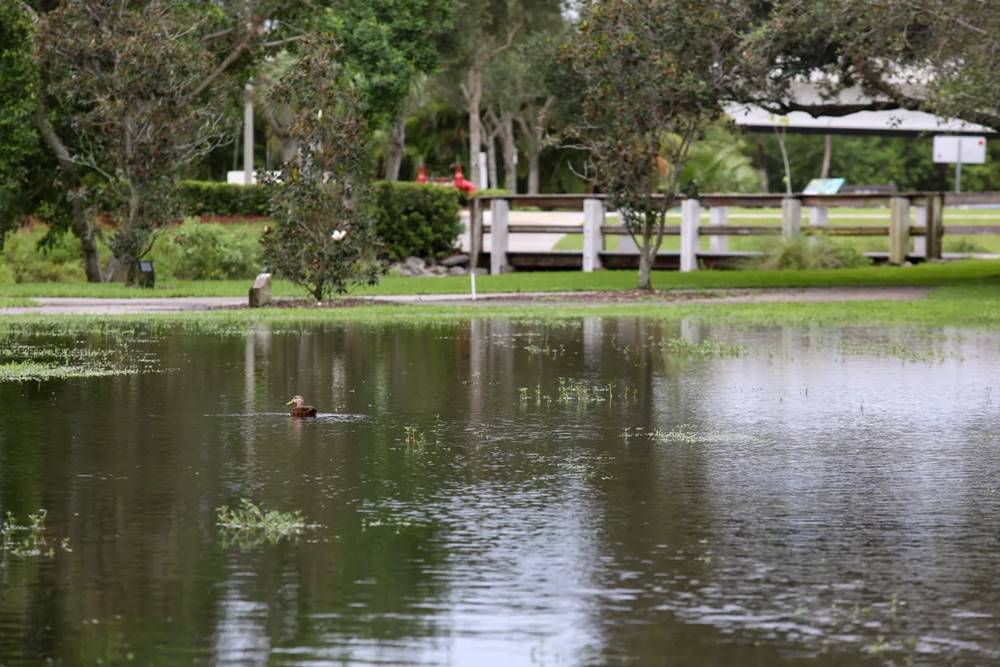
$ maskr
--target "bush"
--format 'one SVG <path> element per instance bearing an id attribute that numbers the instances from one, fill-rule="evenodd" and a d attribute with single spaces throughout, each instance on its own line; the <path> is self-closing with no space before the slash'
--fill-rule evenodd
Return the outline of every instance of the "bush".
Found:
<path id="1" fill-rule="evenodd" d="M 8 235 L 5 241 L 4 248 L 0 255 L 0 284 L 10 280 L 21 283 L 30 282 L 69 282 L 85 280 L 80 243 L 71 231 L 54 231 L 50 234 L 47 226 L 39 224 Z"/>
<path id="2" fill-rule="evenodd" d="M 459 217 L 459 193 L 455 188 L 429 184 L 390 182 L 380 182 L 373 185 L 373 198 L 377 209 L 375 228 L 377 234 L 384 244 L 388 258 L 394 262 L 409 256 L 434 257 L 452 253 L 462 228 Z"/>
<path id="3" fill-rule="evenodd" d="M 187 280 L 215 280 L 252 278 L 260 271 L 262 263 L 262 250 L 258 234 L 252 233 L 247 225 L 237 227 L 214 223 L 199 223 L 188 219 L 184 224 L 167 232 L 157 241 L 150 255 L 161 275 Z"/>
<path id="4" fill-rule="evenodd" d="M 809 238 L 801 238 L 790 241 L 781 241 L 760 260 L 756 264 L 756 268 L 772 270 L 777 269 L 813 269 L 846 268 L 865 266 L 869 264 L 869 260 L 854 246 L 845 244 L 838 244 L 823 236 Z"/>
<path id="5" fill-rule="evenodd" d="M 262 185 L 239 185 L 210 181 L 182 181 L 180 192 L 183 215 L 189 216 L 269 216 L 269 187 Z"/>

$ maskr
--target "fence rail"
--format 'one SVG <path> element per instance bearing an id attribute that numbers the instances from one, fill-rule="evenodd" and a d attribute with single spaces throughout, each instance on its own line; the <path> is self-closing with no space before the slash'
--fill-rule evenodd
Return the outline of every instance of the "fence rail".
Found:
<path id="1" fill-rule="evenodd" d="M 910 259 L 940 259 L 942 255 L 942 237 L 946 234 L 1000 234 L 1000 226 L 978 225 L 943 225 L 945 206 L 980 205 L 1000 205 L 1000 192 L 951 193 L 937 192 L 910 192 L 887 194 L 804 195 L 760 194 L 705 194 L 695 198 L 677 199 L 681 209 L 681 225 L 665 225 L 663 236 L 680 236 L 679 266 L 682 271 L 697 270 L 700 258 L 745 257 L 748 253 L 729 253 L 727 238 L 732 237 L 775 236 L 792 239 L 802 236 L 889 237 L 889 263 L 901 264 Z M 612 210 L 605 195 L 509 195 L 476 197 L 470 209 L 470 249 L 474 267 L 482 253 L 484 233 L 491 233 L 490 272 L 494 275 L 509 270 L 509 233 L 584 234 L 582 270 L 591 271 L 600 268 L 605 236 L 629 236 L 624 225 L 605 225 L 606 214 Z M 511 226 L 509 222 L 509 211 L 519 207 L 534 207 L 551 210 L 582 210 L 584 221 L 578 226 L 532 224 Z M 838 225 L 829 223 L 829 210 L 839 208 L 888 208 L 889 225 Z M 728 224 L 729 208 L 781 208 L 781 226 Z M 482 214 L 489 205 L 493 222 L 485 225 Z M 709 252 L 700 250 L 700 237 L 709 238 Z M 709 225 L 700 224 L 703 208 L 709 212 Z M 808 225 L 803 226 L 803 206 L 809 209 Z M 914 210 L 914 224 L 910 220 L 910 209 Z M 910 251 L 911 238 L 915 249 Z"/>

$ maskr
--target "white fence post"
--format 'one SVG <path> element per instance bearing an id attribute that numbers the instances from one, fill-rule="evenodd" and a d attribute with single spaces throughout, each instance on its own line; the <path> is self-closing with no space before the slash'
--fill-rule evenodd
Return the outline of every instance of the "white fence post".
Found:
<path id="1" fill-rule="evenodd" d="M 681 210 L 680 261 L 680 271 L 687 272 L 698 270 L 697 256 L 700 244 L 699 231 L 701 207 L 698 199 L 683 199 Z"/>
<path id="2" fill-rule="evenodd" d="M 829 209 L 824 206 L 814 206 L 809 208 L 809 226 L 827 226 L 829 223 Z"/>
<path id="3" fill-rule="evenodd" d="M 491 204 L 491 236 L 490 269 L 491 275 L 498 275 L 507 271 L 508 267 L 507 253 L 508 249 L 509 201 L 505 199 L 492 199 Z"/>
<path id="4" fill-rule="evenodd" d="M 792 198 L 784 198 L 782 201 L 782 237 L 786 240 L 792 240 L 798 238 L 801 233 L 801 200 Z"/>
<path id="5" fill-rule="evenodd" d="M 605 220 L 605 211 L 604 202 L 599 199 L 584 199 L 583 253 L 583 271 L 588 273 L 601 268 L 600 253 L 603 249 L 603 238 L 601 229 Z"/>
<path id="6" fill-rule="evenodd" d="M 889 260 L 891 264 L 901 265 L 906 262 L 909 249 L 909 199 L 905 197 L 890 197 L 890 212 L 891 216 L 890 229 L 890 247 Z"/>
<path id="7" fill-rule="evenodd" d="M 927 206 L 916 206 L 914 209 L 914 222 L 915 226 L 922 227 L 930 234 L 930 230 L 927 227 Z M 913 236 L 914 254 L 916 257 L 927 258 L 927 235 L 923 236 Z"/>
<path id="8" fill-rule="evenodd" d="M 723 226 L 728 224 L 728 207 L 722 206 L 717 207 L 713 207 L 709 209 L 709 224 L 713 226 Z M 713 235 L 709 237 L 709 249 L 713 252 L 725 253 L 729 251 L 729 237 Z"/>

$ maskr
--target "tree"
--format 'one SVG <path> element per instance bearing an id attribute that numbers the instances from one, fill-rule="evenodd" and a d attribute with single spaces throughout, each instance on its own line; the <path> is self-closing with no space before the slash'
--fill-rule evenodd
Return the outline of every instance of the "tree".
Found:
<path id="1" fill-rule="evenodd" d="M 1000 14 L 992 3 L 975 0 L 890 0 L 874 3 L 863 0 L 833 0 L 821 3 L 804 0 L 780 0 L 769 5 L 753 18 L 755 27 L 742 52 L 745 62 L 760 74 L 739 96 L 743 101 L 754 102 L 774 112 L 803 111 L 816 115 L 843 115 L 863 110 L 916 109 L 947 117 L 955 117 L 993 127 L 1000 127 L 1000 103 L 990 92 L 1000 87 Z M 819 79 L 821 95 L 819 100 L 800 100 L 793 94 L 795 85 Z M 865 95 L 846 100 L 840 94 L 853 87 Z"/>
<path id="2" fill-rule="evenodd" d="M 301 148 L 285 166 L 273 187 L 271 206 L 275 225 L 263 238 L 265 260 L 278 274 L 306 288 L 317 302 L 335 293 L 345 293 L 352 283 L 375 283 L 380 269 L 374 250 L 377 246 L 370 200 L 370 136 L 365 111 L 365 96 L 342 56 L 327 43 L 308 42 L 296 67 L 289 69 L 276 85 L 272 94 L 294 114 L 288 131 Z"/>
<path id="3" fill-rule="evenodd" d="M 81 0 L 44 15 L 38 27 L 38 55 L 46 77 L 46 92 L 71 111 L 71 162 L 98 177 L 89 193 L 115 225 L 109 244 L 129 284 L 135 281 L 138 260 L 151 250 L 157 228 L 175 217 L 175 181 L 181 170 L 210 149 L 215 136 L 221 136 L 222 120 L 217 109 L 223 104 L 218 90 L 205 84 L 214 69 L 214 57 L 191 24 L 198 21 L 185 3 L 166 0 L 154 0 L 140 5 L 109 0 Z"/>
<path id="4" fill-rule="evenodd" d="M 639 289 L 651 289 L 651 268 L 663 239 L 666 213 L 677 201 L 680 175 L 695 137 L 722 113 L 721 104 L 739 80 L 739 46 L 742 41 L 741 28 L 746 18 L 744 4 L 718 0 L 597 0 L 583 4 L 579 26 L 566 43 L 565 51 L 580 85 L 581 120 L 571 132 L 579 146 L 587 151 L 596 181 L 618 212 L 639 250 Z"/>

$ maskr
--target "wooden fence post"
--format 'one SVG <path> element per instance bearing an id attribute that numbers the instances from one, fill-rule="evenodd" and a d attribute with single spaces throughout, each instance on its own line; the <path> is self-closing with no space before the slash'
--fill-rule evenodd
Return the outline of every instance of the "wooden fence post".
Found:
<path id="1" fill-rule="evenodd" d="M 509 211 L 510 203 L 507 199 L 492 199 L 491 204 L 491 236 L 490 275 L 500 275 L 508 270 L 508 263 L 507 259 L 508 243 Z"/>
<path id="2" fill-rule="evenodd" d="M 910 237 L 909 230 L 909 199 L 905 197 L 890 197 L 890 213 L 891 217 L 890 228 L 890 243 L 889 262 L 898 266 L 906 263 L 909 250 L 909 241 Z"/>
<path id="3" fill-rule="evenodd" d="M 601 229 L 605 221 L 605 211 L 604 202 L 599 199 L 584 199 L 583 253 L 583 271 L 588 273 L 601 268 L 600 253 L 603 249 L 603 238 Z"/>
<path id="4" fill-rule="evenodd" d="M 944 199 L 943 195 L 928 196 L 927 202 L 926 225 L 927 230 L 926 243 L 926 255 L 927 259 L 942 259 L 942 239 L 944 232 L 943 221 L 944 203 Z"/>
<path id="5" fill-rule="evenodd" d="M 927 258 L 927 250 L 928 246 L 927 242 L 928 236 L 913 236 L 913 255 L 917 257 Z M 914 207 L 914 225 L 918 227 L 923 227 L 927 229 L 928 212 L 926 204 Z"/>
<path id="6" fill-rule="evenodd" d="M 728 207 L 722 206 L 709 208 L 709 224 L 714 226 L 717 225 L 723 226 L 728 224 Z M 709 237 L 709 249 L 713 252 L 720 252 L 718 253 L 728 252 L 729 248 L 729 238 L 726 236 L 719 236 L 713 235 Z"/>
<path id="7" fill-rule="evenodd" d="M 784 198 L 782 201 L 782 237 L 786 240 L 793 240 L 799 237 L 801 233 L 801 200 L 793 198 Z"/>
<path id="8" fill-rule="evenodd" d="M 687 272 L 698 270 L 697 255 L 700 245 L 699 231 L 701 208 L 699 200 L 689 198 L 683 200 L 681 208 L 680 251 L 680 271 Z"/>

